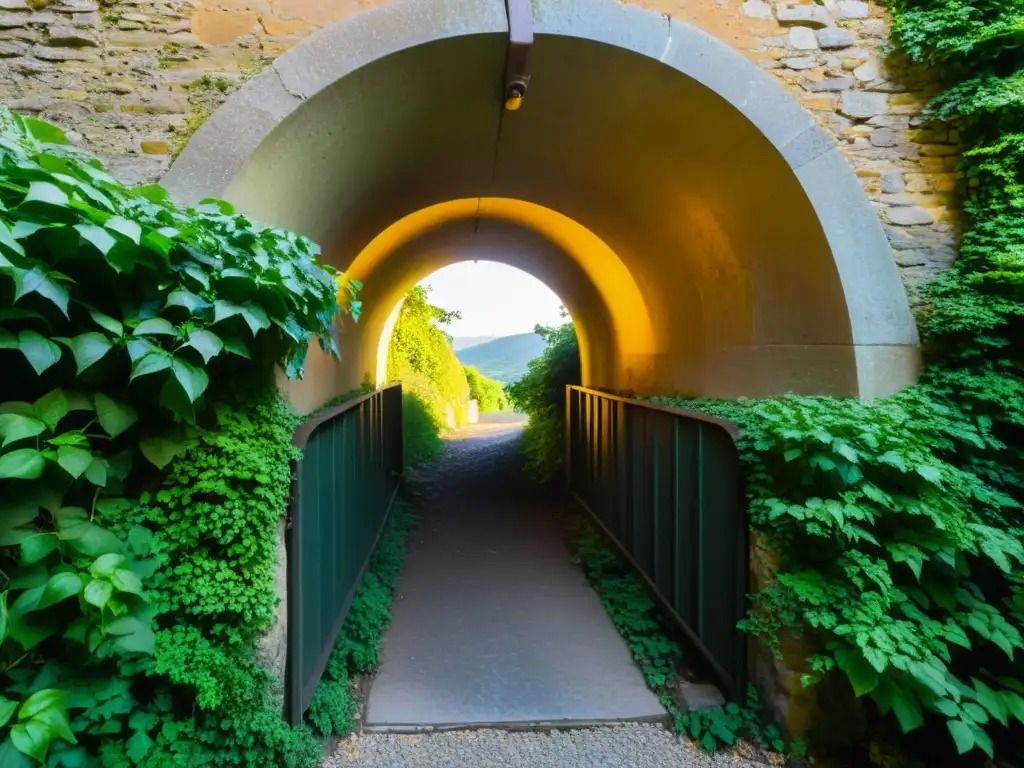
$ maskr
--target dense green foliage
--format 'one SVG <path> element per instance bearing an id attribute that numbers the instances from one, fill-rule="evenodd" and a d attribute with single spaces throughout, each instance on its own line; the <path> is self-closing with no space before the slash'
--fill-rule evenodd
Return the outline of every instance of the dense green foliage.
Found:
<path id="1" fill-rule="evenodd" d="M 501 382 L 488 378 L 471 366 L 464 366 L 464 372 L 469 386 L 470 398 L 476 400 L 480 413 L 500 412 L 510 410 L 510 401 Z"/>
<path id="2" fill-rule="evenodd" d="M 706 749 L 712 750 L 724 746 L 734 746 L 739 739 L 746 739 L 778 752 L 787 750 L 779 728 L 768 723 L 755 689 L 751 688 L 746 706 L 731 703 L 726 706 L 690 711 L 680 697 L 677 673 L 683 654 L 681 646 L 671 638 L 671 629 L 664 624 L 664 615 L 645 585 L 628 564 L 605 540 L 597 528 L 586 518 L 578 517 L 567 521 L 574 562 L 580 566 L 599 595 L 611 620 L 626 642 L 648 685 L 658 696 L 672 718 L 677 731 L 687 734 Z M 801 753 L 803 746 L 798 743 L 790 752 Z"/>
<path id="3" fill-rule="evenodd" d="M 573 324 L 569 322 L 557 327 L 538 326 L 534 331 L 544 338 L 547 346 L 542 354 L 529 363 L 527 374 L 507 388 L 508 393 L 515 410 L 528 414 L 529 420 L 522 437 L 525 460 L 524 469 L 535 481 L 548 482 L 560 472 L 564 458 L 565 424 L 565 391 L 567 386 L 581 384 L 581 371 L 578 343 Z"/>
<path id="4" fill-rule="evenodd" d="M 6 766 L 64 766 L 315 765 L 319 748 L 308 730 L 287 728 L 269 698 L 270 676 L 252 661 L 255 637 L 272 619 L 276 599 L 270 586 L 287 477 L 293 416 L 270 392 L 275 364 L 299 376 L 307 344 L 314 335 L 327 350 L 335 349 L 330 326 L 338 310 L 334 273 L 315 264 L 315 245 L 288 233 L 256 226 L 217 200 L 190 211 L 175 210 L 159 187 L 124 189 L 97 162 L 71 149 L 54 126 L 1 112 L 0 117 L 0 360 L 6 373 L 0 384 L 0 495 L 5 498 L 0 543 L 0 762 Z"/>
<path id="5" fill-rule="evenodd" d="M 381 637 L 389 622 L 398 576 L 405 559 L 407 533 L 414 520 L 413 514 L 401 500 L 397 499 L 372 560 L 360 585 L 331 654 L 326 671 L 314 695 L 307 718 L 316 731 L 324 735 L 343 735 L 352 730 L 359 703 L 352 682 L 354 676 L 368 673 L 377 666 Z"/>
<path id="6" fill-rule="evenodd" d="M 451 337 L 442 329 L 459 315 L 430 304 L 427 300 L 427 289 L 416 285 L 405 297 L 389 343 L 387 378 L 403 385 L 403 436 L 407 465 L 435 458 L 441 454 L 442 445 L 439 435 L 447 427 L 446 412 L 450 407 L 457 423 L 466 416 L 470 392 L 465 373 L 451 346 Z"/>

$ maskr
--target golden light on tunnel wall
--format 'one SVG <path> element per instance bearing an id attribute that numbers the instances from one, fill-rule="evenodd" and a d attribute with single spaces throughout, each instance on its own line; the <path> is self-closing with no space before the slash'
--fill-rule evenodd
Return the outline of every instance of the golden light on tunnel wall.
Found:
<path id="1" fill-rule="evenodd" d="M 350 264 L 346 275 L 363 283 L 363 316 L 357 327 L 349 327 L 342 336 L 343 354 L 350 363 L 351 375 L 385 383 L 388 345 L 401 300 L 408 290 L 429 275 L 450 264 L 470 260 L 494 261 L 515 267 L 538 278 L 561 297 L 574 320 L 579 338 L 583 379 L 586 384 L 617 389 L 631 389 L 648 374 L 642 367 L 649 365 L 656 348 L 647 307 L 632 275 L 615 252 L 591 231 L 571 219 L 542 206 L 507 198 L 459 199 L 425 208 L 398 220 L 375 237 Z"/>

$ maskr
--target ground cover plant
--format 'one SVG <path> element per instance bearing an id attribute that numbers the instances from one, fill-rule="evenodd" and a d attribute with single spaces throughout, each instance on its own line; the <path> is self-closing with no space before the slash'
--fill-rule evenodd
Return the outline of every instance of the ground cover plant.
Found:
<path id="1" fill-rule="evenodd" d="M 56 127 L 4 111 L 0 113 L 0 363 L 6 372 L 0 383 L 0 626 L 0 763 L 6 766 L 65 766 L 316 765 L 321 749 L 308 728 L 290 728 L 281 721 L 270 674 L 255 662 L 255 641 L 273 620 L 276 601 L 272 587 L 279 522 L 285 510 L 294 415 L 273 388 L 275 365 L 298 377 L 310 339 L 334 352 L 333 324 L 339 311 L 335 271 L 317 265 L 315 245 L 292 234 L 256 225 L 221 201 L 206 201 L 196 210 L 178 210 L 158 187 L 125 188 L 109 176 L 98 162 L 70 147 Z"/>

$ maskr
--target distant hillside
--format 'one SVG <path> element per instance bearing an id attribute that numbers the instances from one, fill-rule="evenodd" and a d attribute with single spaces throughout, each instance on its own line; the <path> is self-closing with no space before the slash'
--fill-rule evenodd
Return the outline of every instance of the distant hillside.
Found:
<path id="1" fill-rule="evenodd" d="M 457 352 L 471 347 L 489 342 L 499 338 L 494 336 L 468 336 L 466 337 L 454 337 L 452 343 L 453 349 Z"/>
<path id="2" fill-rule="evenodd" d="M 462 349 L 457 349 L 457 356 L 463 364 L 473 366 L 486 376 L 507 384 L 521 377 L 526 371 L 528 362 L 542 353 L 545 348 L 545 341 L 534 332 L 503 337 Z"/>

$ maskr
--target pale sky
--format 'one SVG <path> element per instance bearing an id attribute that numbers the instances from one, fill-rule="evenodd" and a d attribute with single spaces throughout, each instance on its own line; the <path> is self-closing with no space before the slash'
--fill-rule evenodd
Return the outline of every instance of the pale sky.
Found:
<path id="1" fill-rule="evenodd" d="M 567 321 L 558 315 L 562 300 L 543 283 L 527 273 L 500 263 L 484 261 L 468 261 L 454 264 L 439 270 L 419 283 L 430 288 L 428 301 L 447 310 L 460 310 L 463 319 L 455 321 L 445 330 L 453 336 L 503 336 L 529 332 L 538 324 L 556 325 Z"/>

